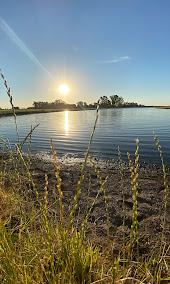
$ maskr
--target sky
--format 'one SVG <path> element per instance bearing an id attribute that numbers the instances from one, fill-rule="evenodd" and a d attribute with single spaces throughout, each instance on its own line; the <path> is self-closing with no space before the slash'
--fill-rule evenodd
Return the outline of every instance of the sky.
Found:
<path id="1" fill-rule="evenodd" d="M 45 0 L 0 0 L 0 67 L 7 79 L 12 91 L 15 105 L 21 107 L 31 106 L 34 101 L 53 101 L 59 98 L 63 99 L 68 103 L 80 101 L 94 102 L 101 96 L 105 95 L 109 97 L 114 94 L 120 95 L 127 101 L 133 101 L 148 105 L 170 105 L 170 0 L 164 0 Z M 9 103 L 2 84 L 0 82 L 0 107 L 8 107 Z M 58 86 L 64 82 L 70 86 L 70 93 L 64 98 L 58 91 Z"/>

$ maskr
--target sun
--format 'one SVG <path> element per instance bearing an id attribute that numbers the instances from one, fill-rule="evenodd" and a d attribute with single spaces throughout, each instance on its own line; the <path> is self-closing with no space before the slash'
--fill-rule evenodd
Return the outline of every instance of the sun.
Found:
<path id="1" fill-rule="evenodd" d="M 60 84 L 58 88 L 59 93 L 63 95 L 67 95 L 70 91 L 70 89 L 68 85 L 64 83 L 62 84 Z"/>

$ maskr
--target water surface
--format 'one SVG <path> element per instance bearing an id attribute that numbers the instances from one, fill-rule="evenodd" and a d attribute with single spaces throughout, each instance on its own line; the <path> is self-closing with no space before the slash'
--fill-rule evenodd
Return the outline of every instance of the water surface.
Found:
<path id="1" fill-rule="evenodd" d="M 93 142 L 92 149 L 93 156 L 104 159 L 117 159 L 117 149 L 119 144 L 122 153 L 122 157 L 126 159 L 128 150 L 131 154 L 135 149 L 135 140 L 137 137 L 140 141 L 140 155 L 142 161 L 157 163 L 159 160 L 159 156 L 155 148 L 153 140 L 153 129 L 159 137 L 162 146 L 166 161 L 170 166 L 170 110 L 166 109 L 144 108 L 131 108 L 125 109 L 103 109 L 99 111 L 99 118 Z M 92 131 L 96 114 L 96 110 L 88 110 L 84 111 L 68 111 L 62 112 L 25 115 L 17 117 L 18 126 L 21 140 L 25 137 L 29 131 L 31 125 L 33 126 L 40 123 L 39 127 L 34 132 L 32 136 L 32 148 L 33 152 L 49 152 L 50 146 L 50 139 L 52 138 L 56 149 L 59 154 L 72 154 L 82 157 L 87 147 L 91 131 Z M 0 136 L 4 138 L 8 138 L 12 146 L 17 142 L 16 138 L 15 127 L 13 117 L 2 117 L 0 120 Z"/>

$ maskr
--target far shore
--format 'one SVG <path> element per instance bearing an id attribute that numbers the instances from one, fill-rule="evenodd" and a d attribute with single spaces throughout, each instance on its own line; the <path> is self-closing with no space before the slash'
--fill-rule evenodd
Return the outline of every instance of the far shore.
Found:
<path id="1" fill-rule="evenodd" d="M 71 111 L 76 111 L 91 110 L 95 110 L 96 108 L 79 109 L 36 109 L 32 108 L 30 109 L 15 109 L 16 116 L 17 115 L 27 115 L 31 114 L 46 113 L 56 112 Z M 11 109 L 0 109 L 0 117 L 8 116 L 12 116 L 13 114 L 13 110 Z M 153 107 L 151 106 L 143 106 L 147 108 L 148 107 Z M 159 107 L 162 108 L 170 108 L 170 107 Z M 142 108 L 140 107 L 131 107 L 134 108 Z M 121 108 L 123 108 L 122 106 Z M 127 108 L 126 106 L 125 108 Z M 129 106 L 128 108 L 130 108 Z M 109 107 L 108 109 L 110 109 Z"/>
<path id="2" fill-rule="evenodd" d="M 36 109 L 32 108 L 34 109 L 16 109 L 15 112 L 16 115 L 25 115 L 34 114 L 43 113 L 60 112 L 67 111 L 67 109 Z M 9 109 L 5 110 L 0 110 L 0 117 L 5 116 L 11 116 L 13 115 L 13 111 L 12 109 Z M 71 111 L 78 111 L 78 109 L 73 109 L 75 110 L 68 110 Z"/>
<path id="3" fill-rule="evenodd" d="M 156 106 L 156 108 L 163 109 L 170 109 L 170 106 Z"/>

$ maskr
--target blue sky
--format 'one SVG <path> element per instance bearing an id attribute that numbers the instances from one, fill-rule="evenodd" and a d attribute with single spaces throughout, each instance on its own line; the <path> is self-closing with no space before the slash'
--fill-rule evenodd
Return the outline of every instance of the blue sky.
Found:
<path id="1" fill-rule="evenodd" d="M 58 85 L 65 81 L 70 85 L 71 91 L 65 100 L 69 102 L 75 102 L 82 100 L 89 102 L 95 101 L 102 95 L 111 96 L 114 92 L 122 96 L 128 101 L 136 101 L 140 103 L 160 105 L 170 104 L 170 82 L 169 78 L 170 68 L 170 0 L 56 0 L 0 0 L 0 67 L 6 75 L 12 89 L 15 100 L 15 105 L 24 106 L 30 106 L 34 100 L 54 100 L 60 97 L 57 91 Z M 0 84 L 0 107 L 8 106 L 8 101 L 1 83 Z"/>

